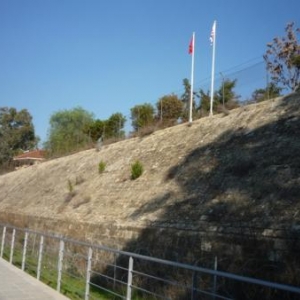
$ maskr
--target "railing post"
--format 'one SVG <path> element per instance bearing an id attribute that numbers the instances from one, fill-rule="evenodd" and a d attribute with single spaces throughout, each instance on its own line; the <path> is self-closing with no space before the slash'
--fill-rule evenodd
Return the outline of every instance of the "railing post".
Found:
<path id="1" fill-rule="evenodd" d="M 132 277 L 133 267 L 133 258 L 131 257 L 129 257 L 128 275 L 127 288 L 127 293 L 126 300 L 131 300 L 132 284 L 132 279 L 133 275 Z"/>
<path id="2" fill-rule="evenodd" d="M 3 255 L 5 241 L 6 231 L 6 226 L 4 226 L 3 229 L 2 238 L 1 249 L 1 253 L 0 254 L 2 259 Z"/>
<path id="3" fill-rule="evenodd" d="M 14 248 L 15 238 L 15 234 L 16 230 L 14 229 L 13 228 L 12 237 L 11 244 L 10 255 L 10 259 L 9 261 L 12 265 L 13 258 Z"/>
<path id="4" fill-rule="evenodd" d="M 213 280 L 213 299 L 215 300 L 217 285 L 217 275 L 214 275 Z M 216 255 L 215 257 L 214 264 L 214 270 L 217 271 L 218 260 Z"/>
<path id="5" fill-rule="evenodd" d="M 37 279 L 40 280 L 41 268 L 42 259 L 43 249 L 44 238 L 41 234 L 40 242 L 39 253 L 38 259 L 37 274 Z"/>
<path id="6" fill-rule="evenodd" d="M 86 283 L 85 296 L 85 300 L 89 300 L 90 284 L 91 269 L 92 261 L 92 249 L 93 248 L 89 247 L 88 254 L 87 264 L 86 277 Z"/>
<path id="7" fill-rule="evenodd" d="M 193 272 L 192 283 L 191 299 L 191 300 L 195 300 L 197 299 L 198 279 L 198 272 L 196 271 Z"/>
<path id="8" fill-rule="evenodd" d="M 26 254 L 27 250 L 28 234 L 27 230 L 25 233 L 24 242 L 23 248 L 22 263 L 22 271 L 26 270 L 25 269 Z"/>
<path id="9" fill-rule="evenodd" d="M 59 253 L 58 266 L 58 270 L 57 287 L 57 291 L 60 292 L 61 285 L 62 271 L 63 260 L 64 252 L 64 241 L 62 240 L 60 240 Z"/>
<path id="10" fill-rule="evenodd" d="M 113 288 L 115 291 L 116 277 L 116 271 L 117 267 L 116 269 L 117 259 L 117 255 L 118 254 L 114 253 L 114 275 L 113 284 Z"/>

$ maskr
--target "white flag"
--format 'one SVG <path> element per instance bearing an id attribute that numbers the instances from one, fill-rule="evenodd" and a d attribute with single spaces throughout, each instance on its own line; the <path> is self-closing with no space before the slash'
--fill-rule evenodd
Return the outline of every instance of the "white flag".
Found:
<path id="1" fill-rule="evenodd" d="M 211 32 L 210 39 L 211 44 L 212 46 L 215 40 L 216 25 L 216 21 L 214 21 Z"/>

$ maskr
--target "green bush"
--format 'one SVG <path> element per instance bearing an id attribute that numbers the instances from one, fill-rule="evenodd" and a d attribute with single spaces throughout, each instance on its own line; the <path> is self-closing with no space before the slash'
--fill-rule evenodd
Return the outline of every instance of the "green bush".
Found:
<path id="1" fill-rule="evenodd" d="M 137 160 L 134 164 L 131 165 L 131 179 L 134 180 L 141 176 L 143 172 L 143 166 L 140 161 Z"/>
<path id="2" fill-rule="evenodd" d="M 76 191 L 74 190 L 74 186 L 71 180 L 69 178 L 68 180 L 68 194 L 66 194 L 65 199 L 65 203 L 69 203 L 72 199 L 75 195 L 76 197 Z"/>
<path id="3" fill-rule="evenodd" d="M 73 185 L 70 179 L 68 179 L 68 187 L 69 193 L 71 193 L 75 190 L 74 189 Z"/>
<path id="4" fill-rule="evenodd" d="M 100 161 L 98 167 L 99 174 L 100 174 L 104 172 L 106 167 L 106 163 L 104 161 Z"/>

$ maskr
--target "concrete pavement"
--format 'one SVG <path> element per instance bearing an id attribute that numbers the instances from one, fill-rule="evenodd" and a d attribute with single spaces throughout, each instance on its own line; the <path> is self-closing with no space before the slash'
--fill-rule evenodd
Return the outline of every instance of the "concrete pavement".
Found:
<path id="1" fill-rule="evenodd" d="M 3 259 L 0 257 L 0 300 L 65 300 L 69 299 L 43 283 L 35 278 L 24 272 Z"/>

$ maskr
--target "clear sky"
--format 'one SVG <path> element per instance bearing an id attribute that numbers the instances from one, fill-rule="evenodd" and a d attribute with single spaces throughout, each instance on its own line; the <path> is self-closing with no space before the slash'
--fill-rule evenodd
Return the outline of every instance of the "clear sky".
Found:
<path id="1" fill-rule="evenodd" d="M 213 22 L 217 19 L 216 58 L 216 75 L 248 61 L 261 61 L 267 44 L 276 36 L 283 36 L 285 25 L 292 20 L 300 28 L 300 0 L 294 0 L 158 0 L 28 0 L 0 0 L 0 107 L 5 106 L 28 109 L 33 117 L 36 133 L 45 142 L 51 114 L 59 110 L 80 106 L 94 114 L 96 118 L 107 119 L 112 113 L 121 112 L 129 119 L 126 127 L 130 129 L 130 107 L 147 102 L 155 104 L 160 97 L 173 92 L 180 95 L 183 91 L 182 84 L 183 78 L 190 78 L 191 66 L 191 56 L 187 53 L 193 30 L 196 32 L 195 59 L 195 88 L 211 74 L 211 49 L 209 38 Z"/>

